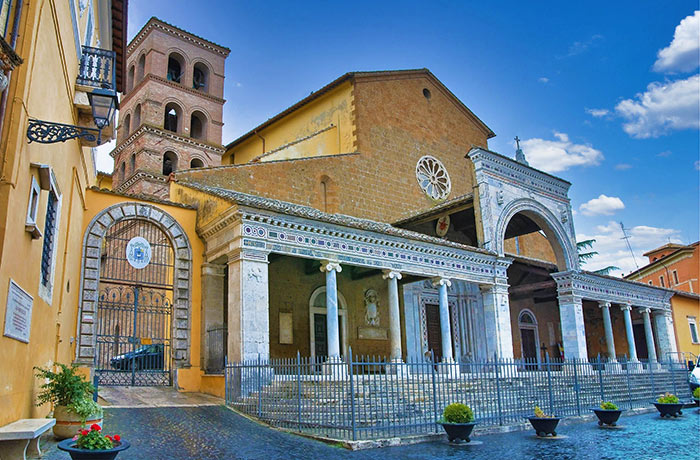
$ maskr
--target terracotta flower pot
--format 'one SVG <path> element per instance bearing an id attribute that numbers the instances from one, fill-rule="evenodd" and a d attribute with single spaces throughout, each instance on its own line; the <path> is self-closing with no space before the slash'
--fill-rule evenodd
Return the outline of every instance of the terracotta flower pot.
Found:
<path id="1" fill-rule="evenodd" d="M 97 424 L 102 428 L 103 418 L 100 416 L 96 415 L 88 417 L 84 423 L 82 421 L 80 416 L 71 411 L 65 406 L 55 406 L 54 411 L 54 418 L 56 419 L 56 423 L 53 428 L 54 436 L 58 439 L 63 439 L 72 438 L 83 425 L 88 426 L 93 424 Z"/>
<path id="2" fill-rule="evenodd" d="M 71 439 L 66 439 L 58 444 L 58 449 L 68 452 L 73 460 L 113 460 L 118 454 L 120 452 L 129 448 L 130 447 L 130 443 L 124 440 L 118 441 L 112 449 L 82 449 L 74 447 L 75 441 Z"/>

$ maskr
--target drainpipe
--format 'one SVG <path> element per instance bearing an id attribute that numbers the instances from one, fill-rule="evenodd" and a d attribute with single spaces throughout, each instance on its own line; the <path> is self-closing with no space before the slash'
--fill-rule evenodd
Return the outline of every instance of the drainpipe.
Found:
<path id="1" fill-rule="evenodd" d="M 0 137 L 4 126 L 4 120 L 7 104 L 7 100 L 11 78 L 12 70 L 8 70 L 5 74 L 8 81 L 8 87 L 3 91 L 1 100 L 0 101 Z M 19 24 L 23 3 L 24 0 L 20 0 L 17 4 L 13 21 L 13 28 L 10 43 L 11 48 L 15 50 L 18 34 Z M 5 162 L 5 153 L 3 156 L 3 167 Z"/>
<path id="2" fill-rule="evenodd" d="M 265 138 L 260 135 L 257 130 L 254 130 L 254 134 L 262 140 L 262 153 L 263 155 L 266 151 L 265 144 Z"/>

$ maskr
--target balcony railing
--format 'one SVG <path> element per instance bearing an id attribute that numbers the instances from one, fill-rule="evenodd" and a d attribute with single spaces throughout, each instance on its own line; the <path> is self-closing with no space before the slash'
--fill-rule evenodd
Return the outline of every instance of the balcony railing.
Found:
<path id="1" fill-rule="evenodd" d="M 91 47 L 87 46 L 83 46 L 81 59 L 79 67 L 79 72 L 76 84 L 112 90 L 116 92 L 116 73 L 114 72 L 116 55 L 114 51 Z"/>

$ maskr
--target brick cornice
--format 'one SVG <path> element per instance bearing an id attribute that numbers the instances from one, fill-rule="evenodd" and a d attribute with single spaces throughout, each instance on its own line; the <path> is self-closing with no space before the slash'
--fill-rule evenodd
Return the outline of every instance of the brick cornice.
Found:
<path id="1" fill-rule="evenodd" d="M 197 148 L 204 149 L 216 155 L 222 155 L 226 152 L 223 146 L 217 146 L 197 141 L 191 138 L 181 136 L 172 132 L 148 125 L 140 125 L 142 126 L 133 133 L 113 150 L 110 152 L 110 156 L 114 158 L 126 148 L 130 145 L 139 137 L 147 133 L 155 135 Z"/>
<path id="2" fill-rule="evenodd" d="M 160 76 L 149 73 L 144 76 L 134 88 L 125 95 L 123 95 L 120 104 L 123 105 L 127 104 L 133 96 L 137 94 L 148 81 L 154 81 L 158 83 L 163 84 L 171 88 L 183 91 L 223 105 L 226 101 L 225 99 L 214 96 L 210 94 L 195 90 L 194 88 L 189 88 L 179 83 L 172 82 Z"/>
<path id="3" fill-rule="evenodd" d="M 139 32 L 127 47 L 127 54 L 131 54 L 136 47 L 150 34 L 150 32 L 156 29 L 194 44 L 202 48 L 213 52 L 225 57 L 230 53 L 229 49 L 207 40 L 203 38 L 164 22 L 154 17 L 152 17 L 149 21 Z"/>

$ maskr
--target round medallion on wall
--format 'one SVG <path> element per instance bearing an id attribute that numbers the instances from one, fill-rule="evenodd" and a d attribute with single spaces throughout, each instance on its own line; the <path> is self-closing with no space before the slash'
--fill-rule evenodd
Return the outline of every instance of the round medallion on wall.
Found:
<path id="1" fill-rule="evenodd" d="M 128 241 L 126 248 L 126 257 L 129 264 L 136 269 L 144 269 L 150 262 L 152 253 L 150 244 L 144 237 L 135 237 Z"/>
<path id="2" fill-rule="evenodd" d="M 425 192 L 427 196 L 434 200 L 443 200 L 449 196 L 451 189 L 451 182 L 446 169 L 442 163 L 437 159 L 431 156 L 423 156 L 418 161 L 416 168 L 416 177 L 420 187 Z"/>
<path id="3" fill-rule="evenodd" d="M 439 218 L 436 223 L 436 235 L 439 237 L 444 237 L 447 233 L 449 229 L 450 223 L 450 219 L 449 215 L 444 215 Z"/>

